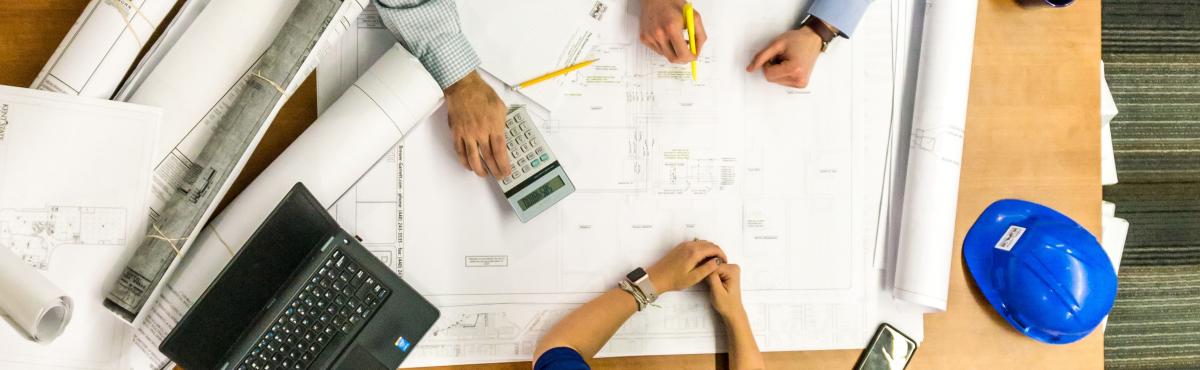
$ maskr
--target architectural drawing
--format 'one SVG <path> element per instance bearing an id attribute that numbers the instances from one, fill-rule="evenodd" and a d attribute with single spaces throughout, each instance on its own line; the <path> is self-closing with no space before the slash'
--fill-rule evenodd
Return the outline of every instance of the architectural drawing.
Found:
<path id="1" fill-rule="evenodd" d="M 63 207 L 53 206 L 39 209 L 0 209 L 0 247 L 10 248 L 28 264 L 42 270 L 47 270 L 55 249 L 63 245 L 115 246 L 125 245 L 126 225 L 126 210 L 121 208 L 85 207 Z"/>
<path id="2" fill-rule="evenodd" d="M 403 250 L 401 246 L 403 232 L 402 215 L 400 208 L 401 194 L 401 172 L 400 147 L 396 146 L 374 166 L 349 190 L 328 209 L 343 229 L 359 238 L 362 244 L 385 264 L 393 268 L 398 273 L 402 273 Z"/>

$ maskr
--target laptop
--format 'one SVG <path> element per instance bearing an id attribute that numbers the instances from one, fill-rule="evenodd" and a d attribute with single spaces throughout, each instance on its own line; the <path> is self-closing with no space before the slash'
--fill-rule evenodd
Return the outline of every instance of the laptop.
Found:
<path id="1" fill-rule="evenodd" d="M 354 237 L 343 230 L 304 186 L 297 183 L 161 344 L 160 351 L 186 370 L 316 369 L 393 370 L 398 367 L 439 317 L 439 311 L 360 244 Z"/>

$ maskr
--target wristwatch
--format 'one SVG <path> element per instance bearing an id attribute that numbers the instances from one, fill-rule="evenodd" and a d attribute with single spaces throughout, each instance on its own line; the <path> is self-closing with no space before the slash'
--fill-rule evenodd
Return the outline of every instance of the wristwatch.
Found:
<path id="1" fill-rule="evenodd" d="M 838 35 L 830 26 L 823 21 L 809 14 L 801 23 L 801 27 L 807 27 L 813 30 L 822 40 L 821 52 L 825 52 L 830 44 Z"/>
<path id="2" fill-rule="evenodd" d="M 639 267 L 632 271 L 626 275 L 626 281 L 638 290 L 646 302 L 640 302 L 648 305 L 656 301 L 658 295 L 648 274 L 644 269 Z"/>

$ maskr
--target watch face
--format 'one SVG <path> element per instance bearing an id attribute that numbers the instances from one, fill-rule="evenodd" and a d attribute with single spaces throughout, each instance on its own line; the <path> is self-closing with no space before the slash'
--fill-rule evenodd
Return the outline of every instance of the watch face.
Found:
<path id="1" fill-rule="evenodd" d="M 631 282 L 636 282 L 648 274 L 640 267 L 627 274 L 626 279 Z"/>

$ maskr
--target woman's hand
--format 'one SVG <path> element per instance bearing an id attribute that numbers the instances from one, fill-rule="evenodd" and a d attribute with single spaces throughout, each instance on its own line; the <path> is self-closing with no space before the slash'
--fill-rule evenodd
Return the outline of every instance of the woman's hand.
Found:
<path id="1" fill-rule="evenodd" d="M 647 270 L 651 280 L 659 294 L 686 289 L 698 283 L 717 270 L 720 263 L 726 259 L 725 253 L 716 245 L 707 241 L 697 240 L 683 243 L 678 245 Z"/>
<path id="2" fill-rule="evenodd" d="M 742 298 L 740 282 L 740 267 L 735 264 L 722 264 L 711 274 L 707 277 L 710 293 L 712 306 L 725 320 L 729 320 L 730 318 L 744 316 L 744 307 L 742 302 Z"/>

